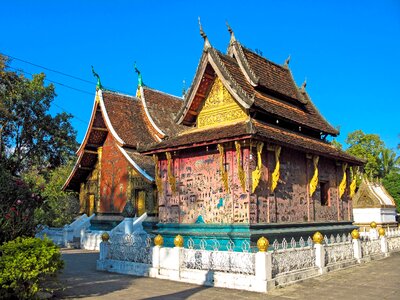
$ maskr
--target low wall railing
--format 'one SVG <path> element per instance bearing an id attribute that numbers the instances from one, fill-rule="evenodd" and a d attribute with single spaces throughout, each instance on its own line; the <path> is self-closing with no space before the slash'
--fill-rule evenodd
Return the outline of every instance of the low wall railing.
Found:
<path id="1" fill-rule="evenodd" d="M 100 258 L 97 263 L 97 269 L 135 275 L 161 278 L 199 284 L 264 292 L 276 286 L 319 275 L 337 269 L 365 262 L 375 258 L 388 256 L 391 252 L 400 251 L 400 229 L 390 229 L 386 231 L 382 227 L 378 230 L 372 229 L 371 236 L 360 238 L 359 232 L 355 230 L 348 234 L 327 237 L 316 231 L 312 238 L 298 240 L 292 239 L 288 243 L 284 238 L 281 243 L 274 241 L 270 247 L 267 238 L 261 237 L 257 243 L 258 251 L 254 251 L 246 241 L 241 247 L 242 253 L 231 250 L 239 248 L 230 240 L 225 249 L 220 249 L 218 241 L 211 241 L 211 250 L 206 240 L 201 240 L 199 245 L 195 246 L 192 239 L 187 242 L 188 248 L 183 248 L 184 242 L 182 236 L 176 236 L 173 248 L 163 247 L 163 238 L 159 235 L 155 237 L 145 234 L 116 235 L 109 239 L 109 234 L 104 234 L 100 247 Z"/>

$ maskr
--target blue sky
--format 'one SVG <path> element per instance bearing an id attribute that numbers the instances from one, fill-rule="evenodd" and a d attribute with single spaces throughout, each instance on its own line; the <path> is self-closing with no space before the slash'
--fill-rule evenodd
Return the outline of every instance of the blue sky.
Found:
<path id="1" fill-rule="evenodd" d="M 349 132 L 360 129 L 367 133 L 378 133 L 389 148 L 395 148 L 400 141 L 400 56 L 400 0 L 370 1 L 136 1 L 0 1 L 1 12 L 0 25 L 2 29 L 0 41 L 0 52 L 18 58 L 88 80 L 90 84 L 44 70 L 17 60 L 12 61 L 12 66 L 34 74 L 45 71 L 47 78 L 89 93 L 80 92 L 56 85 L 57 97 L 52 108 L 52 112 L 59 112 L 61 107 L 74 115 L 73 126 L 77 129 L 79 143 L 83 138 L 91 112 L 96 84 L 89 67 L 93 64 L 105 87 L 125 93 L 135 94 L 137 78 L 132 65 L 136 61 L 146 85 L 180 97 L 184 79 L 187 87 L 191 84 L 202 50 L 203 42 L 200 36 L 197 20 L 199 16 L 212 45 L 222 51 L 226 50 L 230 38 L 225 25 L 226 19 L 233 29 L 238 40 L 248 48 L 260 50 L 266 58 L 281 64 L 291 54 L 290 67 L 298 86 L 307 78 L 307 89 L 313 101 L 328 121 L 335 126 L 340 126 L 341 133 L 338 139 L 342 143 Z"/>

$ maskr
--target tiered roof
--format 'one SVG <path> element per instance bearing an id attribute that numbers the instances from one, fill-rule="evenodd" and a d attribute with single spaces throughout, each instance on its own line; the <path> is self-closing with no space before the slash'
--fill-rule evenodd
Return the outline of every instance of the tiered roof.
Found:
<path id="1" fill-rule="evenodd" d="M 143 153 L 149 153 L 167 151 L 176 148 L 186 148 L 198 145 L 219 142 L 223 140 L 243 138 L 257 138 L 304 151 L 350 162 L 354 164 L 363 164 L 360 160 L 336 148 L 324 139 L 329 135 L 335 136 L 340 133 L 324 119 L 312 102 L 305 89 L 305 85 L 299 88 L 296 84 L 287 63 L 280 65 L 274 63 L 244 47 L 237 41 L 231 31 L 231 39 L 227 54 L 222 53 L 211 46 L 206 36 L 203 52 L 191 87 L 186 95 L 184 102 L 176 118 L 176 123 L 186 125 L 186 129 L 175 136 L 144 148 Z M 192 128 L 196 125 L 197 117 L 209 92 L 212 85 L 217 77 L 222 81 L 224 86 L 229 92 L 240 107 L 249 113 L 249 119 L 245 122 L 216 127 Z"/>
<path id="2" fill-rule="evenodd" d="M 96 93 L 95 99 L 90 122 L 84 139 L 80 147 L 77 152 L 78 158 L 73 170 L 68 179 L 64 185 L 63 189 L 79 190 L 80 183 L 84 182 L 94 168 L 96 164 L 98 157 L 97 149 L 103 145 L 106 139 L 108 134 L 111 134 L 116 142 L 118 149 L 132 166 L 145 178 L 150 181 L 154 181 L 154 165 L 152 159 L 138 153 L 137 148 L 143 145 L 151 144 L 160 140 L 169 134 L 176 134 L 180 127 L 173 121 L 176 113 L 182 103 L 181 99 L 147 87 L 140 87 L 141 93 L 136 97 L 99 89 Z"/>

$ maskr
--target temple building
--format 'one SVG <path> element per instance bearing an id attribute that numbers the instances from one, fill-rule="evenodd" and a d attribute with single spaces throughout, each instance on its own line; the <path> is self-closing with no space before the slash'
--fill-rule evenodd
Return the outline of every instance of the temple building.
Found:
<path id="1" fill-rule="evenodd" d="M 94 73 L 98 78 L 98 82 L 90 121 L 84 139 L 77 152 L 78 157 L 75 165 L 63 188 L 79 192 L 81 212 L 90 215 L 96 212 L 96 217 L 100 216 L 104 219 L 122 220 L 121 214 L 129 202 L 138 216 L 146 212 L 150 216 L 158 216 L 157 198 L 155 193 L 154 174 L 154 166 L 152 158 L 144 156 L 138 153 L 137 148 L 143 145 L 159 141 L 166 136 L 175 134 L 179 127 L 173 120 L 182 103 L 182 99 L 148 88 L 142 84 L 141 77 L 136 97 L 121 94 L 103 89 L 98 75 Z"/>
<path id="2" fill-rule="evenodd" d="M 211 239 L 216 237 L 256 241 L 261 234 L 270 237 L 278 236 L 287 231 L 289 236 L 304 235 L 317 230 L 327 234 L 351 231 L 352 227 L 352 197 L 355 191 L 355 174 L 358 168 L 363 165 L 363 161 L 340 150 L 327 141 L 328 136 L 335 137 L 340 133 L 327 122 L 312 102 L 307 92 L 305 83 L 300 87 L 296 86 L 289 67 L 289 58 L 282 66 L 270 61 L 240 44 L 235 37 L 233 32 L 229 27 L 230 39 L 227 53 L 223 53 L 212 47 L 205 33 L 201 30 L 204 41 L 204 47 L 193 82 L 175 119 L 176 123 L 184 128 L 158 142 L 139 148 L 141 154 L 153 156 L 155 164 L 154 180 L 157 186 L 159 219 L 158 232 L 164 235 L 165 244 L 171 243 L 171 238 L 179 233 L 185 237 Z"/>
<path id="3" fill-rule="evenodd" d="M 372 182 L 365 178 L 364 178 L 353 200 L 353 204 L 354 224 L 358 226 L 362 232 L 369 231 L 371 222 L 375 222 L 378 228 L 383 227 L 383 228 L 396 227 L 398 226 L 396 219 L 397 214 L 395 201 L 380 182 Z"/>

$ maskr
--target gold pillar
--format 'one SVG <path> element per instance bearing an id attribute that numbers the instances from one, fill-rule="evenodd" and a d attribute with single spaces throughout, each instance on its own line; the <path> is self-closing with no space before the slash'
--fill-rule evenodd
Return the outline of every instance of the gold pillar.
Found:
<path id="1" fill-rule="evenodd" d="M 101 175 L 102 167 L 101 169 L 102 163 L 102 153 L 103 147 L 99 147 L 97 150 L 98 154 L 98 176 L 97 181 L 98 179 L 97 190 L 97 204 L 96 211 L 99 212 L 100 212 L 101 206 Z"/>

